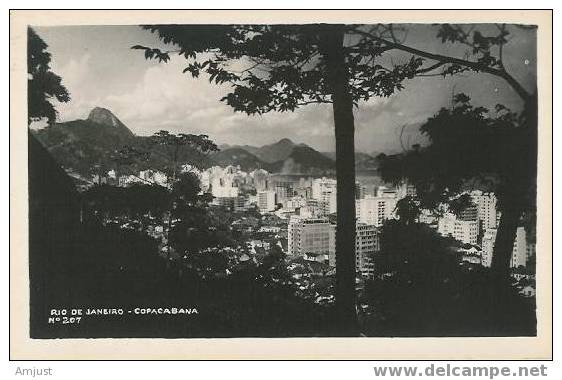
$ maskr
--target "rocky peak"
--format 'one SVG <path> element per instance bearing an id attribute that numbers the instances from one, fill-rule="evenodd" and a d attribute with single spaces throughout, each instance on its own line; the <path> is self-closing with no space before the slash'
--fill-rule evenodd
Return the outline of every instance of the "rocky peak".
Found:
<path id="1" fill-rule="evenodd" d="M 95 123 L 104 125 L 114 127 L 125 130 L 132 135 L 132 132 L 108 109 L 100 107 L 96 107 L 91 110 L 88 116 L 87 120 Z"/>
<path id="2" fill-rule="evenodd" d="M 292 140 L 291 140 L 288 138 L 284 138 L 280 140 L 275 144 L 281 145 L 292 146 L 294 146 L 295 145 Z"/>

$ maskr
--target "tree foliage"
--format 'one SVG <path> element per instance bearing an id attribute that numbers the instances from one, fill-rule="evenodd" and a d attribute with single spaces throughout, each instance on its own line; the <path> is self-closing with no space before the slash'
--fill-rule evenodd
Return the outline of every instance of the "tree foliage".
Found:
<path id="1" fill-rule="evenodd" d="M 200 198 L 198 195 L 201 190 L 201 184 L 199 178 L 196 174 L 190 172 L 180 173 L 175 183 L 172 186 L 172 194 L 174 198 L 191 205 L 195 204 Z"/>
<path id="2" fill-rule="evenodd" d="M 83 201 L 87 212 L 110 216 L 126 215 L 131 217 L 142 215 L 147 213 L 160 214 L 166 210 L 170 199 L 170 195 L 166 188 L 157 185 L 139 184 L 135 184 L 129 187 L 118 187 L 106 185 L 98 185 L 91 188 L 83 193 Z"/>
<path id="3" fill-rule="evenodd" d="M 460 56 L 456 55 L 445 55 L 418 48 L 408 45 L 406 40 L 408 29 L 408 25 L 379 25 L 360 27 L 354 31 L 367 38 L 371 38 L 381 43 L 384 47 L 401 51 L 422 59 L 428 62 L 426 69 L 417 71 L 419 76 L 440 76 L 444 77 L 464 72 L 487 73 L 503 79 L 508 83 L 525 103 L 533 101 L 533 97 L 536 92 L 536 85 L 529 90 L 509 72 L 504 64 L 504 51 L 509 42 L 513 28 L 528 30 L 529 34 L 536 30 L 536 26 L 524 27 L 517 25 L 495 24 L 473 24 L 469 25 L 457 24 L 435 24 L 436 38 L 451 46 L 460 46 L 465 47 L 464 54 Z M 400 39 L 399 31 L 403 31 Z"/>
<path id="4" fill-rule="evenodd" d="M 150 152 L 146 151 L 135 146 L 128 145 L 124 145 L 118 149 L 116 149 L 110 157 L 111 161 L 115 164 L 118 169 L 119 173 L 132 173 L 136 171 L 135 169 L 138 165 L 142 163 L 147 162 L 150 156 Z"/>
<path id="5" fill-rule="evenodd" d="M 505 192 L 505 184 L 512 183 L 513 174 L 518 172 L 521 181 L 527 181 L 529 176 L 521 175 L 532 167 L 532 162 L 522 162 L 520 157 L 528 154 L 525 140 L 527 136 L 523 127 L 521 115 L 514 113 L 499 104 L 494 111 L 472 105 L 468 96 L 464 94 L 456 94 L 452 108 L 443 108 L 435 115 L 427 120 L 420 128 L 421 133 L 429 138 L 430 144 L 426 147 L 415 150 L 410 150 L 401 154 L 381 157 L 381 173 L 384 180 L 391 182 L 398 182 L 406 178 L 415 185 L 423 206 L 432 208 L 457 196 L 463 189 L 466 182 L 475 178 L 485 179 L 489 176 L 497 177 L 498 183 L 495 189 L 501 201 Z M 526 203 L 526 209 L 530 209 L 534 204 L 533 183 L 526 183 L 526 193 L 518 194 L 520 201 Z"/>
<path id="6" fill-rule="evenodd" d="M 536 322 L 534 314 L 534 305 L 532 301 L 521 297 L 512 288 L 503 293 L 503 297 L 498 299 L 490 289 L 489 269 L 467 264 L 461 266 L 456 252 L 452 250 L 450 238 L 443 238 L 427 225 L 414 223 L 406 224 L 396 221 L 387 221 L 381 230 L 381 251 L 375 257 L 375 279 L 367 283 L 362 299 L 374 311 L 363 319 L 366 335 L 371 336 L 488 336 L 532 335 L 536 334 Z"/>
<path id="7" fill-rule="evenodd" d="M 120 147 L 113 152 L 110 157 L 111 162 L 116 166 L 121 173 L 135 173 L 141 168 L 146 167 L 147 163 L 155 161 L 158 162 L 162 161 L 161 167 L 169 177 L 170 183 L 174 182 L 176 177 L 182 170 L 182 165 L 187 165 L 193 168 L 200 168 L 204 165 L 207 155 L 218 150 L 217 145 L 206 135 L 182 134 L 174 134 L 164 130 L 160 130 L 147 139 L 135 144 L 127 144 Z"/>
<path id="8" fill-rule="evenodd" d="M 36 33 L 32 28 L 28 28 L 27 66 L 28 70 L 28 124 L 34 121 L 38 121 L 46 118 L 49 124 L 56 122 L 57 112 L 52 101 L 65 102 L 70 101 L 70 96 L 68 91 L 62 83 L 61 77 L 51 71 L 50 63 L 51 61 L 51 55 L 47 50 L 47 44 Z"/>
<path id="9" fill-rule="evenodd" d="M 178 54 L 187 60 L 184 72 L 195 78 L 206 72 L 211 83 L 228 85 L 231 90 L 222 100 L 236 110 L 252 114 L 260 114 L 272 111 L 292 111 L 300 106 L 312 103 L 331 103 L 331 90 L 327 77 L 325 47 L 322 38 L 330 26 L 313 24 L 309 25 L 151 25 L 143 27 L 159 35 L 162 41 L 178 48 L 165 51 L 136 44 L 133 49 L 144 50 L 146 58 L 168 62 L 173 54 Z M 377 59 L 390 49 L 380 42 L 357 34 L 355 25 L 342 26 L 345 33 L 350 35 L 350 43 L 343 48 L 352 81 L 350 89 L 354 104 L 378 96 L 387 96 L 403 88 L 402 81 L 415 76 L 422 68 L 424 58 L 412 57 L 388 69 L 377 63 Z"/>
<path id="10" fill-rule="evenodd" d="M 396 205 L 395 212 L 397 216 L 400 221 L 406 224 L 411 224 L 415 222 L 421 213 L 419 200 L 412 196 L 406 196 L 398 201 Z"/>
<path id="11" fill-rule="evenodd" d="M 466 193 L 463 193 L 453 198 L 449 202 L 449 211 L 458 217 L 465 210 L 470 207 L 475 206 L 471 199 L 470 194 Z"/>
<path id="12" fill-rule="evenodd" d="M 201 167 L 203 157 L 211 153 L 219 150 L 216 144 L 206 135 L 184 134 L 185 133 L 174 134 L 164 130 L 160 130 L 152 135 L 150 141 L 152 145 L 160 146 L 164 149 L 164 153 L 172 166 L 167 168 L 172 181 L 175 181 L 177 173 L 181 170 L 180 166 L 184 164 Z"/>
<path id="13" fill-rule="evenodd" d="M 395 276 L 397 281 L 405 282 L 412 286 L 418 284 L 436 281 L 442 281 L 448 276 L 454 276 L 458 263 L 454 252 L 449 249 L 450 243 L 447 239 L 438 236 L 436 232 L 426 225 L 413 223 L 405 224 L 398 221 L 390 220 L 383 225 L 381 232 L 380 251 L 374 256 L 376 276 L 388 274 Z M 407 240 L 403 236 L 408 236 Z"/>

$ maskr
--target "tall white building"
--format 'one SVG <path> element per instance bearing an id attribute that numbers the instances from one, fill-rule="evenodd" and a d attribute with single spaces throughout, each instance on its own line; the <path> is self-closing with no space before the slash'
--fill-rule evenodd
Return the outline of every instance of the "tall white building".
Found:
<path id="1" fill-rule="evenodd" d="M 336 180 L 328 178 L 322 177 L 324 178 L 317 178 L 312 181 L 312 198 L 320 201 L 324 201 L 332 192 L 336 192 L 337 184 Z"/>
<path id="2" fill-rule="evenodd" d="M 536 255 L 536 243 L 527 242 L 527 260 L 531 257 Z"/>
<path id="3" fill-rule="evenodd" d="M 450 213 L 445 213 L 438 221 L 437 232 L 443 236 L 449 236 L 464 243 L 475 245 L 477 244 L 478 234 L 478 221 L 474 220 L 463 220 Z"/>
<path id="4" fill-rule="evenodd" d="M 467 244 L 476 245 L 478 236 L 478 221 L 462 220 L 456 219 L 454 226 L 453 235 L 452 235 L 455 239 Z"/>
<path id="5" fill-rule="evenodd" d="M 275 210 L 276 202 L 276 196 L 275 191 L 269 190 L 265 190 L 257 192 L 257 204 L 260 211 L 265 212 L 271 212 Z"/>
<path id="6" fill-rule="evenodd" d="M 356 259 L 355 261 L 356 271 L 361 273 L 365 277 L 372 278 L 374 275 L 374 263 L 373 256 L 380 251 L 380 240 L 379 229 L 375 226 L 362 223 L 357 223 L 356 228 L 356 236 L 355 240 L 356 250 Z M 329 265 L 334 267 L 336 266 L 335 245 L 334 241 L 334 249 L 330 251 L 329 260 Z"/>
<path id="7" fill-rule="evenodd" d="M 437 228 L 438 233 L 442 235 L 443 236 L 452 236 L 454 232 L 455 225 L 456 219 L 455 215 L 451 213 L 444 213 L 443 216 L 438 219 L 438 230 Z"/>
<path id="8" fill-rule="evenodd" d="M 306 204 L 306 200 L 304 197 L 300 196 L 295 196 L 288 199 L 285 203 L 285 208 L 289 210 L 296 210 L 297 208 L 304 207 Z"/>
<path id="9" fill-rule="evenodd" d="M 495 243 L 497 233 L 497 229 L 493 228 L 488 228 L 484 233 L 482 241 L 482 265 L 486 267 L 490 267 L 492 262 L 493 251 Z"/>
<path id="10" fill-rule="evenodd" d="M 528 255 L 527 246 L 526 232 L 524 227 L 517 227 L 516 237 L 514 243 L 512 256 L 511 259 L 510 266 L 515 268 L 521 266 L 526 267 Z"/>
<path id="11" fill-rule="evenodd" d="M 444 236 L 450 236 L 464 243 L 475 245 L 477 244 L 478 234 L 478 220 L 463 220 L 450 213 L 445 213 L 438 221 L 438 233 Z"/>
<path id="12" fill-rule="evenodd" d="M 360 272 L 365 277 L 370 278 L 374 278 L 374 263 L 373 256 L 380 251 L 380 240 L 378 228 L 376 226 L 358 223 L 356 227 L 356 270 Z"/>
<path id="13" fill-rule="evenodd" d="M 332 214 L 337 212 L 337 193 L 334 189 L 334 191 L 326 192 L 323 194 L 321 202 L 323 208 L 323 212 L 325 216 L 326 215 Z"/>
<path id="14" fill-rule="evenodd" d="M 382 196 L 372 197 L 368 196 L 364 198 L 356 200 L 356 217 L 359 222 L 379 227 L 383 224 L 384 220 L 395 218 L 395 211 L 397 199 L 389 196 Z"/>
<path id="15" fill-rule="evenodd" d="M 490 228 L 497 228 L 497 215 L 498 217 L 497 208 L 497 199 L 494 193 L 484 193 L 481 191 L 474 191 L 471 193 L 471 197 L 474 204 L 476 204 L 478 211 L 478 218 L 481 224 L 482 230 L 485 231 Z"/>
<path id="16" fill-rule="evenodd" d="M 324 216 L 337 212 L 337 205 L 336 201 L 337 197 L 337 183 L 335 179 L 331 179 L 323 177 L 312 180 L 311 191 L 311 198 L 318 201 L 321 208 L 321 214 Z"/>
<path id="17" fill-rule="evenodd" d="M 527 264 L 528 252 L 527 248 L 526 233 L 524 227 L 518 227 L 514 243 L 510 264 L 511 267 L 517 267 L 521 266 L 525 267 Z M 482 243 L 482 265 L 487 267 L 491 266 L 496 237 L 497 235 L 497 229 L 491 228 L 485 231 Z"/>
<path id="18" fill-rule="evenodd" d="M 298 216 L 292 216 L 289 221 L 288 228 L 288 254 L 295 256 L 313 255 L 324 256 L 327 260 L 330 256 L 331 252 L 335 252 L 335 225 L 331 224 L 326 218 L 305 218 Z"/>

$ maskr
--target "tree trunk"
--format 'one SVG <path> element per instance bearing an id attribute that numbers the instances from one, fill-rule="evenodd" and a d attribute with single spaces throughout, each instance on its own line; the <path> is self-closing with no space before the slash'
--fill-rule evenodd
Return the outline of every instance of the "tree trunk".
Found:
<path id="1" fill-rule="evenodd" d="M 326 61 L 333 106 L 336 147 L 337 207 L 336 254 L 336 304 L 338 319 L 336 334 L 343 336 L 357 336 L 358 330 L 356 308 L 355 279 L 355 235 L 356 231 L 355 222 L 355 174 L 353 102 L 350 94 L 349 83 L 349 74 L 344 55 L 343 42 L 344 33 L 342 27 L 332 25 L 323 33 L 324 55 Z"/>
<path id="2" fill-rule="evenodd" d="M 518 225 L 524 209 L 533 209 L 536 205 L 537 145 L 538 141 L 537 137 L 538 129 L 537 98 L 536 91 L 525 103 L 523 114 L 524 121 L 522 126 L 513 132 L 513 140 L 505 142 L 511 145 L 518 154 L 514 155 L 516 159 L 508 163 L 507 176 L 503 180 L 503 188 L 499 193 L 502 213 L 498 229 L 493 253 L 491 271 L 496 284 L 501 287 L 508 284 L 510 265 L 511 258 Z"/>
<path id="3" fill-rule="evenodd" d="M 515 202 L 506 202 L 505 207 L 502 208 L 502 211 L 493 252 L 491 269 L 495 282 L 499 285 L 503 286 L 509 277 L 510 262 L 511 258 L 518 225 L 521 214 L 521 210 Z"/>

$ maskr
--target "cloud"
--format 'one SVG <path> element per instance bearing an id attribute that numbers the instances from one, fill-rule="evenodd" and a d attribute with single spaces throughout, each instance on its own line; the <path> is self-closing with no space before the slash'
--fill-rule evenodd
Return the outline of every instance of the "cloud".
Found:
<path id="1" fill-rule="evenodd" d="M 220 100 L 230 88 L 209 83 L 206 77 L 194 78 L 181 72 L 186 62 L 174 58 L 167 64 L 149 64 L 126 86 L 113 86 L 113 81 L 120 81 L 119 75 L 102 79 L 92 66 L 91 56 L 87 53 L 53 69 L 61 74 L 72 95 L 72 102 L 58 106 L 62 120 L 85 118 L 93 107 L 99 106 L 111 109 L 135 134 L 148 135 L 164 128 L 173 132 L 202 133 L 207 134 L 219 143 L 264 145 L 287 137 L 299 143 L 305 143 L 323 151 L 333 151 L 335 147 L 332 107 L 326 104 L 305 106 L 293 112 L 272 112 L 264 115 L 252 116 L 237 112 Z M 374 146 L 388 146 L 391 150 L 400 144 L 395 134 L 398 127 L 412 118 L 418 107 L 412 106 L 409 111 L 404 109 L 404 102 L 408 102 L 408 97 L 402 93 L 386 98 L 374 98 L 367 102 L 362 102 L 355 112 L 357 148 L 364 151 L 372 151 Z M 114 92 L 117 87 L 121 92 Z"/>
<path id="2" fill-rule="evenodd" d="M 208 134 L 219 143 L 240 144 L 268 144 L 285 137 L 301 142 L 331 150 L 333 143 L 333 134 L 331 106 L 316 106 L 312 105 L 296 111 L 283 113 L 273 112 L 263 115 L 250 116 L 236 111 L 219 100 L 230 90 L 226 85 L 220 86 L 209 83 L 206 77 L 194 78 L 182 73 L 185 63 L 176 59 L 167 64 L 155 65 L 147 68 L 132 89 L 118 94 L 111 94 L 99 100 L 97 105 L 111 109 L 135 134 L 146 135 L 151 134 L 160 129 L 167 129 L 174 132 L 203 133 Z"/>
<path id="3" fill-rule="evenodd" d="M 291 113 L 271 113 L 261 116 L 250 116 L 235 112 L 220 100 L 227 92 L 229 88 L 210 84 L 204 76 L 196 80 L 182 73 L 186 61 L 174 56 L 167 65 L 145 60 L 141 53 L 130 49 L 134 44 L 162 47 L 154 35 L 135 26 L 75 26 L 71 27 L 37 27 L 38 31 L 48 44 L 53 57 L 53 70 L 60 75 L 71 93 L 72 102 L 57 105 L 62 120 L 66 121 L 86 117 L 93 106 L 109 107 L 134 133 L 147 135 L 161 129 L 177 132 L 206 133 L 219 143 L 260 145 L 271 143 L 284 137 L 308 144 L 320 150 L 334 150 L 334 142 L 332 106 L 328 105 L 309 105 Z M 452 90 L 466 92 L 480 105 L 492 107 L 499 102 L 515 109 L 522 104 L 513 90 L 500 79 L 480 73 L 449 78 L 417 78 L 404 82 L 405 89 L 388 98 L 375 98 L 361 104 L 355 112 L 356 142 L 357 149 L 369 152 L 376 150 L 392 151 L 401 148 L 397 136 L 402 125 L 422 122 L 441 108 L 450 104 Z M 534 34 L 514 29 L 509 51 L 505 58 L 505 64 L 527 88 L 534 88 L 536 77 L 536 43 Z M 410 25 L 409 45 L 439 53 L 454 54 L 453 47 L 434 38 L 434 28 L 423 25 Z M 245 68 L 243 62 L 233 62 L 233 69 Z M 417 133 L 413 126 L 407 132 Z"/>
<path id="4" fill-rule="evenodd" d="M 93 92 L 89 89 L 87 78 L 92 77 L 91 68 L 91 56 L 88 52 L 76 58 L 74 58 L 62 65 L 57 65 L 57 61 L 53 59 L 53 71 L 61 75 L 63 83 L 71 95 L 71 101 L 67 103 L 57 103 L 56 108 L 59 113 L 59 119 L 65 121 L 81 118 L 95 105 L 96 97 L 92 97 Z"/>
<path id="5" fill-rule="evenodd" d="M 213 110 L 208 114 L 221 115 L 219 99 L 224 95 L 224 89 L 218 86 L 214 86 L 203 80 L 193 79 L 188 75 L 182 74 L 183 66 L 177 60 L 169 63 L 149 67 L 132 90 L 120 94 L 107 96 L 104 100 L 106 106 L 114 111 L 131 129 L 140 134 L 148 134 L 158 129 L 160 124 L 171 125 L 175 124 L 179 127 L 188 122 L 192 115 L 197 114 L 199 118 L 208 110 Z M 223 108 L 222 113 L 226 112 L 229 108 Z"/>

